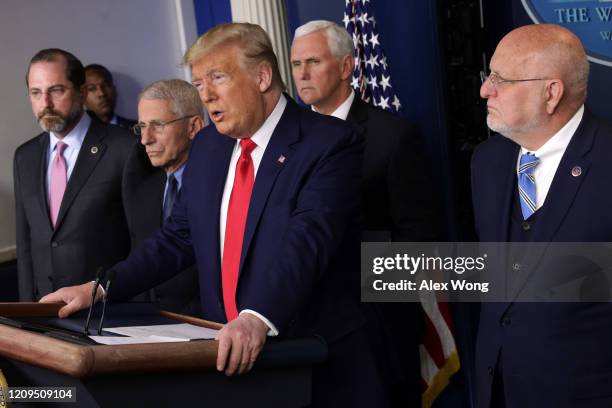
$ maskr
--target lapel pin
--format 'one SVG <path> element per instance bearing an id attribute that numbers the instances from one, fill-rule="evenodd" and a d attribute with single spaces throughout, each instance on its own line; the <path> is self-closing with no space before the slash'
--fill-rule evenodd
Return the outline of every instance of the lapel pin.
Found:
<path id="1" fill-rule="evenodd" d="M 582 170 L 580 166 L 574 166 L 571 171 L 572 176 L 574 177 L 578 177 L 582 174 Z"/>
<path id="2" fill-rule="evenodd" d="M 98 147 L 96 146 L 91 147 L 91 150 L 90 150 L 92 154 L 96 154 L 98 151 Z"/>
<path id="3" fill-rule="evenodd" d="M 285 162 L 286 158 L 284 155 L 280 155 L 278 159 L 277 158 L 278 163 L 283 164 Z"/>

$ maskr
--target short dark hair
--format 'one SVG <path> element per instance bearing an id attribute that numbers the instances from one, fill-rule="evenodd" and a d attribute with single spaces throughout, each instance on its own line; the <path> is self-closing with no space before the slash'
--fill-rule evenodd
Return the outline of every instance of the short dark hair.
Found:
<path id="1" fill-rule="evenodd" d="M 51 48 L 47 49 L 44 49 L 38 52 L 30 61 L 26 74 L 26 85 L 29 86 L 29 82 L 28 79 L 31 66 L 35 63 L 40 62 L 54 62 L 60 60 L 62 57 L 66 62 L 66 77 L 73 84 L 76 89 L 79 89 L 85 82 L 85 72 L 81 61 L 72 54 L 64 50 L 56 48 Z"/>
<path id="2" fill-rule="evenodd" d="M 112 85 L 114 83 L 112 74 L 105 66 L 98 64 L 89 64 L 84 68 L 85 72 L 90 71 L 94 71 L 100 74 L 103 78 L 104 82 L 105 82 Z"/>

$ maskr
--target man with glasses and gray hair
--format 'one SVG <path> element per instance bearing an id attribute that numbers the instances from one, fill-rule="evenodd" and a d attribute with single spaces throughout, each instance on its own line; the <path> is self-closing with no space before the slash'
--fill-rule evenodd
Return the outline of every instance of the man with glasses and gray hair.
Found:
<path id="1" fill-rule="evenodd" d="M 63 286 L 87 282 L 93 279 L 98 267 L 106 268 L 125 257 L 129 251 L 129 237 L 121 197 L 121 181 L 125 162 L 135 141 L 127 130 L 106 124 L 84 112 L 83 103 L 87 93 L 83 66 L 75 56 L 61 49 L 40 50 L 31 60 L 26 75 L 27 91 L 34 115 L 44 132 L 17 148 L 14 158 L 14 185 L 16 206 L 17 248 L 19 294 L 21 301 L 33 301 Z"/>
<path id="2" fill-rule="evenodd" d="M 490 129 L 498 133 L 477 147 L 472 158 L 472 191 L 476 229 L 481 242 L 547 242 L 550 250 L 553 242 L 612 242 L 612 236 L 612 129 L 594 117 L 585 107 L 589 70 L 587 55 L 578 37 L 567 29 L 557 25 L 539 24 L 520 27 L 507 34 L 499 43 L 490 61 L 490 75 L 484 75 L 480 93 L 487 101 L 487 123 Z M 483 303 L 481 307 L 476 352 L 475 398 L 477 407 L 612 407 L 612 324 L 612 303 L 531 303 L 510 301 L 502 303 Z M 512 253 L 507 269 L 496 270 L 495 274 L 508 280 L 508 285 L 523 287 L 538 274 L 524 253 Z"/>
<path id="3" fill-rule="evenodd" d="M 126 165 L 123 187 L 123 198 L 133 248 L 160 228 L 169 218 L 176 197 L 182 186 L 182 178 L 192 141 L 204 125 L 204 108 L 194 85 L 179 79 L 157 81 L 147 86 L 140 94 L 138 105 L 138 122 L 133 128 L 136 135 L 140 136 L 140 144 L 135 146 Z M 148 291 L 143 299 L 158 301 L 162 309 L 190 315 L 200 315 L 200 302 L 197 270 L 196 266 L 191 266 L 169 280 Z"/>
<path id="4" fill-rule="evenodd" d="M 416 129 L 404 120 L 365 102 L 355 93 L 350 84 L 354 68 L 354 51 L 351 36 L 344 28 L 330 21 L 317 20 L 308 22 L 296 29 L 291 51 L 292 73 L 300 98 L 321 114 L 334 116 L 351 124 L 365 137 L 366 145 L 363 162 L 362 211 L 362 241 L 395 241 L 400 242 L 435 241 L 436 233 L 431 184 L 427 175 L 427 167 L 416 146 Z M 390 352 L 390 363 L 398 369 L 388 371 L 394 406 L 420 406 L 421 387 L 419 346 L 423 330 L 420 304 L 387 303 L 378 305 L 382 312 L 384 324 L 390 335 L 386 349 Z"/>

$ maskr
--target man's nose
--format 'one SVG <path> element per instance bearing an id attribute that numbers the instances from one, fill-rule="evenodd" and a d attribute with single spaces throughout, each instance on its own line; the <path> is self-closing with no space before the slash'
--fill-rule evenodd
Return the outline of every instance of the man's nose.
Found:
<path id="1" fill-rule="evenodd" d="M 496 94 L 496 90 L 494 86 L 491 84 L 489 78 L 482 83 L 482 84 L 480 88 L 480 94 L 481 98 L 486 99 L 487 99 Z"/>
<path id="2" fill-rule="evenodd" d="M 298 67 L 297 66 L 298 73 L 298 77 L 303 80 L 307 80 L 310 79 L 310 75 L 309 70 L 306 64 L 303 64 Z"/>
<path id="3" fill-rule="evenodd" d="M 202 101 L 204 104 L 209 103 L 215 100 L 217 97 L 216 93 L 212 87 L 206 85 L 202 85 L 199 91 L 200 97 Z"/>
<path id="4" fill-rule="evenodd" d="M 152 144 L 154 141 L 153 133 L 150 129 L 150 126 L 145 126 L 147 127 L 141 128 L 141 144 L 147 146 L 145 145 Z"/>

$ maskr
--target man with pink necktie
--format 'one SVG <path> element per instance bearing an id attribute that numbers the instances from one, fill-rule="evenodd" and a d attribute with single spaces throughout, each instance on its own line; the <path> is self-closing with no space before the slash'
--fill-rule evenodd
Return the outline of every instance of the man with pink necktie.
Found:
<path id="1" fill-rule="evenodd" d="M 27 90 L 34 115 L 44 132 L 20 146 L 16 151 L 14 161 L 14 175 L 16 210 L 19 293 L 21 301 L 36 300 L 62 286 L 86 282 L 92 279 L 98 267 L 108 267 L 126 256 L 131 247 L 121 199 L 121 182 L 124 164 L 135 141 L 128 131 L 102 122 L 83 111 L 83 102 L 86 96 L 85 75 L 82 64 L 74 55 L 59 49 L 45 49 L 37 53 L 29 63 L 26 78 Z"/>

